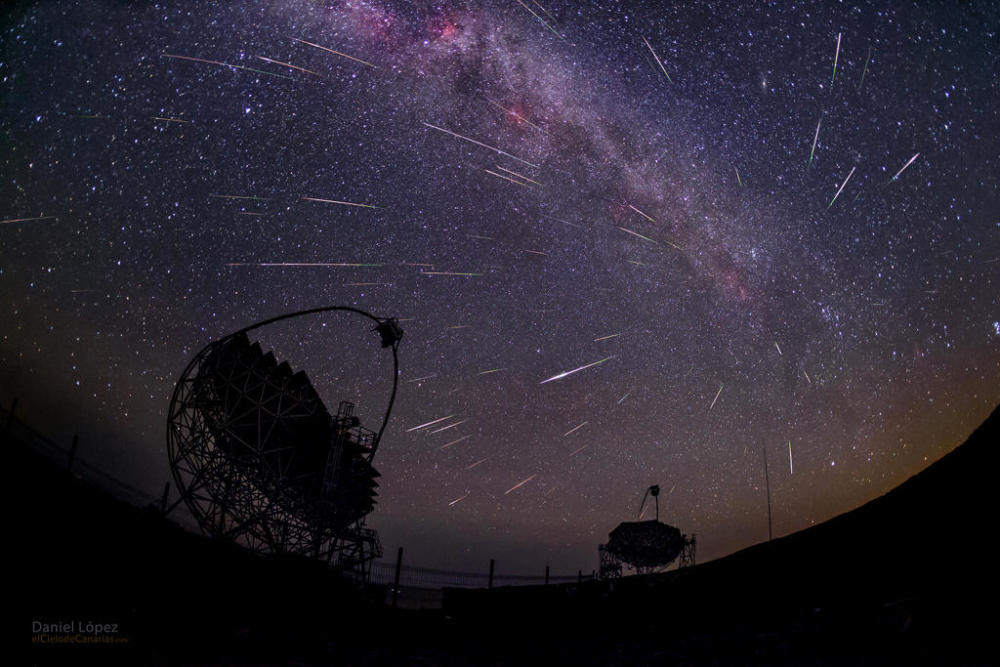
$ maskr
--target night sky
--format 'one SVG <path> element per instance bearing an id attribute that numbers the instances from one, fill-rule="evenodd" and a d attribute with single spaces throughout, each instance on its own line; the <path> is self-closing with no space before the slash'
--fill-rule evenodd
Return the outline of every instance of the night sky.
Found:
<path id="1" fill-rule="evenodd" d="M 885 492 L 959 444 L 1000 400 L 1000 119 L 1000 11 L 992 2 L 834 3 L 372 2 L 5 2 L 0 40 L 3 161 L 0 191 L 0 401 L 20 397 L 18 416 L 63 442 L 80 433 L 80 457 L 157 496 L 168 479 L 165 415 L 173 386 L 191 357 L 212 340 L 264 318 L 314 306 L 349 305 L 402 320 L 400 395 L 374 464 L 382 474 L 379 506 L 370 518 L 390 557 L 404 544 L 409 564 L 480 571 L 495 557 L 499 574 L 596 569 L 597 546 L 620 521 L 635 520 L 645 487 L 661 484 L 660 519 L 698 536 L 698 560 L 705 561 L 768 538 L 763 452 L 767 456 L 776 536 L 803 529 Z M 295 320 L 260 331 L 261 343 L 308 373 L 329 408 L 353 399 L 366 426 L 378 429 L 392 388 L 392 361 L 364 318 L 340 314 Z"/>

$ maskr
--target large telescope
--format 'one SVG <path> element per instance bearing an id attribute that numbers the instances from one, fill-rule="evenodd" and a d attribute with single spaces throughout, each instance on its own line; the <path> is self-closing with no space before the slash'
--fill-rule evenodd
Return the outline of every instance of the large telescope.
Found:
<path id="1" fill-rule="evenodd" d="M 371 463 L 388 420 L 398 384 L 398 344 L 403 334 L 393 319 L 382 319 L 350 307 L 328 307 L 285 315 L 258 323 L 210 343 L 195 356 L 178 381 L 171 401 L 168 418 L 168 454 L 178 492 L 205 534 L 232 540 L 255 552 L 267 554 L 292 553 L 321 557 L 348 570 L 366 569 L 382 552 L 375 532 L 364 527 L 364 518 L 375 508 L 378 473 Z M 249 331 L 283 319 L 327 311 L 350 311 L 374 320 L 384 348 L 391 349 L 393 356 L 393 391 L 379 432 L 363 428 L 352 403 L 341 401 L 337 414 L 331 415 L 304 372 L 296 371 L 247 337 Z"/>

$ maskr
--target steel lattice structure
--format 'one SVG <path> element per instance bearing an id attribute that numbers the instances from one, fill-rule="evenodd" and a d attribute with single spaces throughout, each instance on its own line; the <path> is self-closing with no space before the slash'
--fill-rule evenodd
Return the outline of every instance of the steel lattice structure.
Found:
<path id="1" fill-rule="evenodd" d="M 367 578 L 372 561 L 383 553 L 376 532 L 364 526 L 365 517 L 374 509 L 378 474 L 371 462 L 387 422 L 396 393 L 398 373 L 397 347 L 402 333 L 392 319 L 383 320 L 352 308 L 333 307 L 293 313 L 256 324 L 212 343 L 199 352 L 185 370 L 175 388 L 168 414 L 168 454 L 176 487 L 205 534 L 232 540 L 254 552 L 264 554 L 292 553 L 321 558 L 349 572 Z M 393 348 L 394 380 L 392 396 L 379 434 L 362 427 L 349 402 L 341 402 L 337 415 L 330 415 L 306 376 L 249 341 L 246 332 L 278 320 L 331 309 L 357 312 L 376 321 L 383 346 Z"/>
<path id="2" fill-rule="evenodd" d="M 608 543 L 599 545 L 600 575 L 602 579 L 620 578 L 624 566 L 630 567 L 638 574 L 646 574 L 665 570 L 680 557 L 679 567 L 695 565 L 695 536 L 684 536 L 678 528 L 658 521 L 658 498 L 660 490 L 658 484 L 648 488 L 640 507 L 640 519 L 647 497 L 652 496 L 656 504 L 656 519 L 647 521 L 623 522 L 610 533 Z"/>

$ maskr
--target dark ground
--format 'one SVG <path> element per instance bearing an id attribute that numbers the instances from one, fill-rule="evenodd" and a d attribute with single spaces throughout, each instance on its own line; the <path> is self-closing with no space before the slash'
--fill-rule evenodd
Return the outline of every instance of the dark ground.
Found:
<path id="1" fill-rule="evenodd" d="M 236 663 L 437 664 L 1000 664 L 996 635 L 998 588 L 994 540 L 1000 408 L 962 446 L 888 494 L 821 525 L 693 568 L 667 574 L 564 586 L 503 588 L 490 591 L 446 590 L 442 611 L 405 611 L 384 608 L 385 589 L 361 590 L 342 582 L 322 566 L 298 559 L 262 559 L 231 546 L 187 533 L 151 509 L 141 510 L 114 500 L 4 435 L 16 492 L 7 506 L 8 549 L 15 550 L 14 581 L 18 645 L 28 647 L 27 663 L 108 664 Z M 35 644 L 23 635 L 32 621 L 118 624 L 104 637 L 128 641 L 117 644 Z"/>

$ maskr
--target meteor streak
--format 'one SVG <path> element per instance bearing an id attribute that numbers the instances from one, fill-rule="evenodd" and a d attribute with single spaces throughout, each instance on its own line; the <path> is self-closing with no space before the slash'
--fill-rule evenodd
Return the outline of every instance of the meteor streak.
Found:
<path id="1" fill-rule="evenodd" d="M 419 430 L 438 423 L 454 417 L 456 415 L 451 415 L 444 417 L 406 430 L 406 432 L 410 432 Z"/>
<path id="2" fill-rule="evenodd" d="M 460 272 L 438 271 L 421 271 L 419 274 L 429 276 L 438 276 L 436 275 L 445 276 L 482 276 L 485 274 L 479 273 Z"/>
<path id="3" fill-rule="evenodd" d="M 534 5 L 535 5 L 545 13 L 553 22 L 554 23 L 555 22 L 555 18 L 542 6 L 536 1 L 532 0 Z"/>
<path id="4" fill-rule="evenodd" d="M 481 459 L 466 467 L 466 470 L 469 470 L 479 465 L 489 459 L 491 457 L 486 457 L 482 459 Z"/>
<path id="5" fill-rule="evenodd" d="M 450 135 L 488 149 L 516 160 L 537 169 L 541 166 L 529 162 L 504 151 L 496 147 L 492 146 L 486 144 L 443 128 L 424 122 L 425 126 Z"/>
<path id="6" fill-rule="evenodd" d="M 310 197 L 302 197 L 303 200 L 317 202 L 341 205 L 378 209 L 381 208 L 372 205 L 342 201 Z"/>
<path id="7" fill-rule="evenodd" d="M 463 436 L 457 439 L 447 443 L 439 448 L 439 450 L 443 450 L 462 441 L 471 437 L 472 437 L 470 433 L 469 435 Z"/>
<path id="8" fill-rule="evenodd" d="M 628 204 L 628 207 L 637 213 L 638 213 L 654 224 L 657 224 L 657 221 L 652 218 L 648 215 L 643 212 L 630 204 Z"/>
<path id="9" fill-rule="evenodd" d="M 817 144 L 820 129 L 821 121 L 821 117 L 818 122 L 815 134 L 814 139 L 810 153 L 809 159 L 807 163 L 807 167 L 810 165 L 813 159 L 815 148 Z"/>
<path id="10" fill-rule="evenodd" d="M 542 186 L 543 184 L 512 170 L 507 169 L 499 165 L 496 165 L 496 168 L 513 175 L 518 178 L 533 183 L 537 185 Z"/>
<path id="11" fill-rule="evenodd" d="M 790 474 L 794 474 L 794 473 L 791 444 L 789 440 L 788 445 L 789 460 L 790 470 Z"/>
<path id="12" fill-rule="evenodd" d="M 527 183 L 522 182 L 508 176 L 503 175 L 487 169 L 482 170 L 487 173 L 521 186 L 524 187 L 531 188 L 531 186 Z"/>
<path id="13" fill-rule="evenodd" d="M 617 401 L 617 404 L 620 405 L 623 401 L 627 399 L 630 394 L 632 393 L 632 390 L 628 392 Z"/>
<path id="14" fill-rule="evenodd" d="M 459 421 L 437 429 L 429 432 L 431 434 L 435 434 L 444 431 L 462 424 L 470 420 L 468 418 L 463 420 Z"/>
<path id="15" fill-rule="evenodd" d="M 837 65 L 841 43 L 842 33 L 838 33 L 836 50 L 835 57 L 833 65 L 833 75 L 831 81 L 831 85 L 834 83 L 836 74 Z"/>
<path id="16" fill-rule="evenodd" d="M 563 434 L 563 438 L 569 435 L 578 430 L 590 422 L 586 421 L 573 428 L 569 431 Z"/>
<path id="17" fill-rule="evenodd" d="M 522 2 L 521 0 L 517 0 L 517 2 L 534 16 L 538 20 L 549 30 L 558 37 L 564 41 L 566 41 L 564 37 L 561 35 L 554 29 L 544 20 L 529 7 Z"/>
<path id="18" fill-rule="evenodd" d="M 169 117 L 154 117 L 152 119 L 167 122 L 179 123 L 186 124 L 190 124 L 194 121 L 180 119 Z"/>
<path id="19" fill-rule="evenodd" d="M 571 222 L 557 218 L 553 216 L 542 214 L 543 217 L 554 220 L 575 228 L 582 228 L 581 226 Z"/>
<path id="20" fill-rule="evenodd" d="M 722 392 L 723 388 L 724 385 L 720 383 L 720 386 L 718 391 L 709 408 L 710 411 L 713 408 Z"/>
<path id="21" fill-rule="evenodd" d="M 919 155 L 917 152 L 896 174 L 889 182 L 887 185 L 890 184 L 898 178 L 913 162 Z"/>
<path id="22" fill-rule="evenodd" d="M 494 106 L 508 114 L 509 114 L 528 125 L 544 133 L 549 134 L 549 132 L 528 120 L 519 114 L 509 109 L 494 101 L 487 98 L 487 101 Z"/>
<path id="23" fill-rule="evenodd" d="M 736 173 L 737 178 L 739 186 L 742 187 L 743 185 L 737 168 L 735 167 L 734 166 L 734 170 Z"/>
<path id="24" fill-rule="evenodd" d="M 309 42 L 308 41 L 292 37 L 293 40 L 337 55 L 376 69 L 378 67 L 371 63 L 349 55 L 338 51 Z"/>
<path id="25" fill-rule="evenodd" d="M 31 221 L 38 221 L 52 219 L 59 219 L 55 216 L 40 216 L 38 217 L 0 220 L 0 224 L 10 224 Z"/>
<path id="26" fill-rule="evenodd" d="M 257 58 L 270 63 L 286 67 L 316 76 L 321 77 L 319 73 L 288 63 L 283 62 L 262 56 L 256 56 Z"/>
<path id="27" fill-rule="evenodd" d="M 858 87 L 858 92 L 860 92 L 868 67 L 871 57 L 873 51 L 872 47 L 869 47 L 868 57 L 867 58 L 864 66 L 863 71 Z"/>
<path id="28" fill-rule="evenodd" d="M 469 492 L 464 495 L 454 500 L 449 503 L 449 506 L 453 506 L 466 498 L 470 495 L 471 495 L 471 492 Z"/>
<path id="29" fill-rule="evenodd" d="M 381 264 L 349 263 L 320 263 L 298 262 L 281 262 L 259 263 L 235 262 L 230 262 L 225 265 L 231 267 L 242 266 L 265 267 L 335 267 L 358 268 L 363 267 L 367 268 L 372 267 L 381 267 L 385 265 Z"/>
<path id="30" fill-rule="evenodd" d="M 481 376 L 483 375 L 490 374 L 498 372 L 505 370 L 504 368 L 497 368 L 495 369 L 491 369 L 483 371 L 477 373 L 477 376 Z"/>
<path id="31" fill-rule="evenodd" d="M 665 69 L 663 64 L 657 55 L 648 41 L 644 36 L 643 41 L 656 61 L 659 66 L 661 70 L 665 75 L 670 83 L 673 83 L 671 78 Z"/>
<path id="32" fill-rule="evenodd" d="M 229 195 L 210 194 L 209 196 L 210 198 L 233 199 L 237 200 L 241 199 L 254 200 L 266 201 L 268 199 L 263 197 L 255 196 Z"/>
<path id="33" fill-rule="evenodd" d="M 618 229 L 651 243 L 658 244 L 658 242 L 650 238 L 636 232 L 623 227 L 618 226 Z"/>
<path id="34" fill-rule="evenodd" d="M 589 445 L 585 444 L 572 452 L 568 455 L 568 458 L 574 456 L 588 446 Z"/>
<path id="35" fill-rule="evenodd" d="M 781 355 L 783 356 L 781 349 L 777 342 L 775 341 L 774 343 L 776 348 L 779 353 L 779 355 Z"/>
<path id="36" fill-rule="evenodd" d="M 633 231 L 623 227 L 618 226 L 618 229 L 642 239 L 649 242 L 659 245 L 659 242 L 655 240 Z M 669 241 L 665 241 L 666 244 L 678 250 L 683 250 L 681 247 Z"/>
<path id="37" fill-rule="evenodd" d="M 855 171 L 856 167 L 852 167 L 850 172 L 844 181 L 831 201 L 828 205 L 828 209 L 832 206 L 846 185 L 848 181 Z"/>
<path id="38" fill-rule="evenodd" d="M 410 380 L 406 381 L 409 383 L 414 383 L 433 378 L 438 376 L 435 374 L 431 374 L 433 375 L 424 376 Z"/>
<path id="39" fill-rule="evenodd" d="M 578 372 L 600 364 L 615 357 L 617 355 L 613 355 L 600 360 L 577 368 L 569 371 L 562 372 L 539 383 L 540 384 L 544 384 L 553 381 L 559 380 Z"/>
<path id="40" fill-rule="evenodd" d="M 219 61 L 194 57 L 170 54 L 165 53 L 161 53 L 161 56 L 165 57 L 209 64 L 259 73 L 280 78 L 292 79 L 292 77 L 243 66 L 235 65 Z"/>
<path id="41" fill-rule="evenodd" d="M 525 484 L 529 482 L 537 476 L 537 474 L 534 474 L 512 487 L 503 494 L 506 495 L 519 488 Z"/>
<path id="42" fill-rule="evenodd" d="M 620 333 L 616 333 L 616 334 L 609 335 L 597 338 L 594 339 L 594 342 L 597 342 L 614 338 L 619 336 L 623 334 Z"/>

